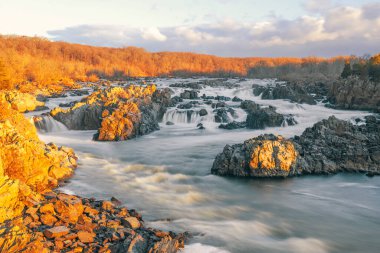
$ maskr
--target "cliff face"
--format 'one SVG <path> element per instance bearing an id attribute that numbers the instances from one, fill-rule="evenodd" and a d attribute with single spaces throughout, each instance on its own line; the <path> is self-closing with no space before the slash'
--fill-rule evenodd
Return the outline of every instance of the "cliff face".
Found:
<path id="1" fill-rule="evenodd" d="M 70 129 L 79 130 L 98 130 L 94 137 L 95 140 L 104 141 L 115 141 L 126 140 L 141 135 L 147 134 L 159 129 L 158 124 L 170 102 L 170 93 L 168 89 L 160 90 L 156 90 L 156 86 L 152 85 L 145 87 L 131 85 L 127 88 L 115 87 L 97 91 L 90 95 L 80 102 L 76 103 L 73 107 L 67 109 L 57 108 L 51 111 L 51 116 L 65 125 Z"/>
<path id="2" fill-rule="evenodd" d="M 380 120 L 372 116 L 367 116 L 365 121 L 358 125 L 354 125 L 349 122 L 332 117 L 317 123 L 312 127 L 305 130 L 302 135 L 289 139 L 284 139 L 280 136 L 268 135 L 262 135 L 258 137 L 247 140 L 242 144 L 238 144 L 231 146 L 227 145 L 222 152 L 215 159 L 211 172 L 214 174 L 226 176 L 275 177 L 280 177 L 295 176 L 303 174 L 330 174 L 344 171 L 351 172 L 365 172 L 371 175 L 376 175 L 380 174 L 380 148 L 378 144 L 380 143 Z"/>
<path id="3" fill-rule="evenodd" d="M 349 77 L 345 79 L 340 79 L 334 82 L 330 88 L 328 99 L 334 108 L 343 109 L 368 110 L 371 110 L 376 112 L 380 112 L 380 82 L 375 82 L 362 80 L 357 77 Z"/>

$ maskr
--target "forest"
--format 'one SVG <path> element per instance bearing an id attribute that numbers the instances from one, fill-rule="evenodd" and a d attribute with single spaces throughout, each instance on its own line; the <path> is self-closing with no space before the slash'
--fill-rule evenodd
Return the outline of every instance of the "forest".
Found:
<path id="1" fill-rule="evenodd" d="M 244 58 L 226 58 L 209 55 L 181 52 L 165 52 L 149 53 L 142 48 L 132 47 L 118 48 L 98 47 L 62 42 L 52 42 L 45 38 L 20 36 L 0 36 L 0 89 L 11 89 L 15 88 L 25 92 L 46 88 L 53 89 L 60 89 L 74 85 L 78 81 L 87 81 L 94 82 L 100 79 L 123 80 L 133 77 L 174 76 L 189 76 L 202 75 L 223 77 L 238 76 L 247 76 L 260 78 L 265 77 L 279 77 L 290 74 L 320 74 L 336 76 L 342 72 L 345 62 L 350 57 L 320 58 L 316 57 L 300 58 L 262 58 L 258 57 Z"/>

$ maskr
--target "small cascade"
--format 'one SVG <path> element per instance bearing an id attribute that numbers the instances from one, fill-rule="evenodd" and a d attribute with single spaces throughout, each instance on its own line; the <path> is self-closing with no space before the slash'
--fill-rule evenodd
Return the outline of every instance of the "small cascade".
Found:
<path id="1" fill-rule="evenodd" d="M 207 110 L 207 115 L 201 116 L 201 114 L 199 110 L 180 110 L 175 108 L 175 109 L 168 110 L 165 114 L 163 118 L 163 122 L 171 122 L 175 124 L 197 124 L 201 122 L 209 121 L 213 122 L 214 121 L 214 117 L 212 111 Z"/>
<path id="2" fill-rule="evenodd" d="M 292 115 L 284 115 L 284 119 L 281 125 L 283 127 L 292 126 L 298 124 L 298 123 L 294 118 Z"/>
<path id="3" fill-rule="evenodd" d="M 38 131 L 46 133 L 49 132 L 56 132 L 67 131 L 68 129 L 65 125 L 60 122 L 56 121 L 54 118 L 49 115 L 42 115 L 40 116 L 34 116 L 33 118 L 33 122 Z"/>

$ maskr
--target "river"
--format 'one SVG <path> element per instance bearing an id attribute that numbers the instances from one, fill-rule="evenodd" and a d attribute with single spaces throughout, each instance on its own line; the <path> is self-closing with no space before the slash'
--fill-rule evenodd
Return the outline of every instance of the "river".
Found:
<path id="1" fill-rule="evenodd" d="M 170 109 L 166 114 L 160 130 L 145 136 L 123 142 L 92 142 L 93 131 L 70 131 L 60 128 L 47 133 L 40 133 L 41 140 L 74 148 L 79 158 L 79 165 L 74 176 L 60 190 L 86 197 L 108 199 L 113 196 L 125 203 L 127 207 L 136 209 L 142 214 L 147 226 L 178 232 L 189 231 L 194 235 L 187 244 L 184 252 L 216 253 L 221 252 L 241 253 L 252 252 L 278 253 L 379 252 L 380 246 L 380 177 L 370 178 L 360 174 L 341 174 L 330 176 L 308 176 L 284 179 L 253 179 L 227 178 L 211 175 L 210 170 L 215 156 L 220 153 L 226 144 L 235 144 L 264 133 L 280 134 L 287 137 L 301 134 L 304 129 L 331 115 L 347 120 L 365 116 L 367 112 L 334 110 L 325 107 L 321 104 L 313 105 L 297 104 L 282 100 L 262 100 L 252 94 L 251 84 L 264 84 L 274 80 L 244 80 L 232 79 L 227 81 L 239 86 L 231 89 L 223 87 L 206 87 L 200 93 L 212 96 L 219 95 L 253 100 L 262 105 L 274 105 L 280 113 L 295 115 L 298 125 L 258 130 L 236 130 L 230 131 L 217 128 L 218 124 L 213 121 L 211 106 L 200 104 L 197 109 L 204 108 L 209 112 L 208 116 L 200 117 L 196 112 L 188 121 L 181 116 L 181 110 Z M 195 79 L 157 79 L 153 82 L 160 87 L 166 87 L 171 83 L 199 81 Z M 70 97 L 49 100 L 49 106 L 52 107 L 63 101 L 71 101 L 78 98 Z M 247 115 L 236 107 L 236 119 L 241 120 Z M 195 127 L 201 121 L 206 130 L 200 130 Z M 183 91 L 183 88 L 173 88 L 175 95 Z M 235 107 L 240 103 L 228 101 L 227 104 Z M 165 125 L 166 120 L 174 121 L 175 125 Z"/>

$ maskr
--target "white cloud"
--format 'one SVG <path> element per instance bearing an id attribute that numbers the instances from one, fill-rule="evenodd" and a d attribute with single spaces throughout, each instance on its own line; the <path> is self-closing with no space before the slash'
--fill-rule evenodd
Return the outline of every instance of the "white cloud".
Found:
<path id="1" fill-rule="evenodd" d="M 140 29 L 121 26 L 93 26 L 85 25 L 67 28 L 62 30 L 48 32 L 55 39 L 87 44 L 106 46 L 124 46 L 128 45 L 143 47 L 150 51 L 188 51 L 226 56 L 300 56 L 315 55 L 324 56 L 375 53 L 379 51 L 380 39 L 380 4 L 369 4 L 358 7 L 354 7 L 334 5 L 328 0 L 323 0 L 323 4 L 316 0 L 310 0 L 305 7 L 309 11 L 307 15 L 293 19 L 285 19 L 277 17 L 273 17 L 261 22 L 245 23 L 229 19 L 219 22 L 192 26 L 188 25 L 175 27 L 155 27 Z M 328 10 L 323 10 L 319 7 L 325 5 L 331 6 Z"/>
<path id="2" fill-rule="evenodd" d="M 156 27 L 150 27 L 152 28 L 142 29 L 142 38 L 146 40 L 165 41 L 167 40 L 167 37 L 161 33 L 159 29 Z"/>

